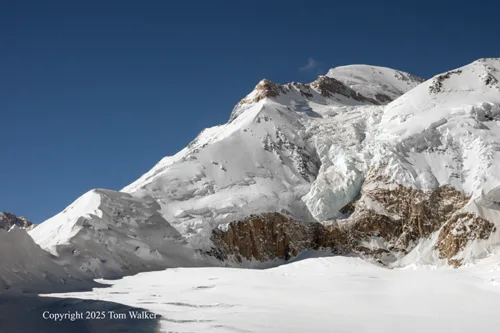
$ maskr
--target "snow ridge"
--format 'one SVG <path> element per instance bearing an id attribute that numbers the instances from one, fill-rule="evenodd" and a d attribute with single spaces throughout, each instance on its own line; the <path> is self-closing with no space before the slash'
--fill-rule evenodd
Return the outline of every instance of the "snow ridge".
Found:
<path id="1" fill-rule="evenodd" d="M 367 97 L 375 99 L 383 104 L 385 104 L 397 98 L 418 85 L 425 80 L 408 73 L 378 66 L 360 65 L 349 65 L 347 66 L 342 66 L 330 69 L 327 75 L 338 80 Z"/>

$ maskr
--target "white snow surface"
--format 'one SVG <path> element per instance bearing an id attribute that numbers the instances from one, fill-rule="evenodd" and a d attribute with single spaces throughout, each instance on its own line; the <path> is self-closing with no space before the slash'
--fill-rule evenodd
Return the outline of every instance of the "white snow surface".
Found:
<path id="1" fill-rule="evenodd" d="M 161 316 L 159 320 L 161 332 L 216 332 L 301 333 L 305 332 L 382 333 L 439 333 L 444 332 L 467 333 L 471 332 L 496 333 L 500 325 L 498 310 L 500 306 L 500 259 L 498 255 L 487 258 L 482 265 L 455 270 L 447 268 L 439 269 L 424 266 L 390 270 L 376 266 L 357 258 L 335 257 L 310 258 L 267 270 L 254 270 L 231 268 L 179 268 L 156 272 L 143 273 L 113 281 L 98 281 L 111 285 L 111 288 L 94 288 L 92 292 L 44 295 L 54 297 L 113 301 L 133 307 L 144 308 Z"/>
<path id="2" fill-rule="evenodd" d="M 500 59 L 481 59 L 456 71 L 437 76 L 417 86 L 413 77 L 398 71 L 370 66 L 349 66 L 332 69 L 329 74 L 368 96 L 382 91 L 396 95 L 403 94 L 388 105 L 367 105 L 344 96 L 323 97 L 313 90 L 311 99 L 295 90 L 293 84 L 285 95 L 238 105 L 233 113 L 236 117 L 226 124 L 206 129 L 189 145 L 174 156 L 164 158 L 148 172 L 120 192 L 96 190 L 84 195 L 65 210 L 30 232 L 36 242 L 54 254 L 71 258 L 76 254 L 83 270 L 95 276 L 112 276 L 156 267 L 160 268 L 192 264 L 202 259 L 196 253 L 196 249 L 207 250 L 211 247 L 210 234 L 212 229 L 253 214 L 264 212 L 282 212 L 300 221 L 325 221 L 343 217 L 338 210 L 358 196 L 368 170 L 375 170 L 396 184 L 427 190 L 443 185 L 450 185 L 473 197 L 466 209 L 489 219 L 500 227 L 500 87 L 497 79 L 500 75 Z M 492 237 L 476 252 L 472 249 L 468 255 L 472 259 L 485 256 L 497 245 L 498 237 Z M 435 262 L 435 254 L 429 245 L 418 257 Z M 385 186 L 381 184 L 365 184 L 365 186 Z"/>
<path id="3" fill-rule="evenodd" d="M 496 82 L 488 84 L 486 78 L 500 76 L 500 59 L 481 59 L 471 64 L 450 72 L 449 77 L 442 79 L 440 91 L 434 93 L 429 91 L 438 84 L 440 76 L 436 76 L 389 104 L 385 110 L 379 126 L 377 139 L 396 148 L 397 156 L 391 157 L 388 153 L 376 160 L 388 162 L 388 172 L 401 183 L 418 188 L 434 188 L 439 185 L 448 184 L 471 195 L 480 195 L 482 190 L 487 194 L 499 186 L 500 168 L 500 85 Z M 406 161 L 402 161 L 403 155 Z"/>
<path id="4" fill-rule="evenodd" d="M 27 233 L 26 230 L 17 227 L 13 227 L 8 231 L 4 230 L 0 230 L 0 294 L 8 292 L 31 291 L 42 291 L 49 287 L 54 291 L 54 286 L 59 289 L 69 289 L 90 286 L 91 284 L 83 281 L 83 275 L 73 268 L 63 266 L 59 263 L 48 253 L 40 248 Z"/>
<path id="5" fill-rule="evenodd" d="M 159 269 L 167 267 L 186 266 L 205 263 L 199 256 L 185 246 L 185 241 L 176 229 L 171 226 L 158 212 L 160 207 L 156 201 L 147 196 L 140 196 L 109 190 L 98 189 L 90 191 L 81 197 L 61 213 L 32 230 L 30 234 L 44 248 L 67 263 L 78 267 L 79 271 L 87 275 L 96 276 L 117 277 L 142 271 Z"/>
<path id="6" fill-rule="evenodd" d="M 365 65 L 348 65 L 333 68 L 328 71 L 327 76 L 334 78 L 342 82 L 354 90 L 366 97 L 372 98 L 377 100 L 377 95 L 382 94 L 388 96 L 392 101 L 415 87 L 425 80 L 408 73 L 384 67 Z"/>

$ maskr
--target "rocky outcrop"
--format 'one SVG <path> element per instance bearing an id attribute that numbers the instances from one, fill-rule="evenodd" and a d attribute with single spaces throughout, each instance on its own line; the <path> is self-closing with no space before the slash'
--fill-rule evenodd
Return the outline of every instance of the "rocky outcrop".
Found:
<path id="1" fill-rule="evenodd" d="M 232 257 L 240 263 L 243 259 L 252 260 L 265 261 L 277 259 L 284 259 L 286 260 L 311 247 L 311 238 L 312 228 L 306 224 L 299 223 L 279 213 L 267 213 L 259 215 L 252 215 L 241 221 L 229 223 L 225 229 L 215 229 L 212 234 L 211 238 L 215 246 L 213 253 L 220 259 L 225 260 Z"/>
<path id="2" fill-rule="evenodd" d="M 299 92 L 303 97 L 308 98 L 313 98 L 314 95 L 311 92 L 311 86 L 308 84 L 301 83 L 295 82 L 291 82 L 286 85 L 286 88 L 290 91 L 295 90 Z"/>
<path id="3" fill-rule="evenodd" d="M 497 84 L 498 84 L 499 80 L 492 75 L 493 74 L 488 73 L 488 74 L 484 76 L 483 80 L 486 86 L 487 85 L 493 86 Z"/>
<path id="4" fill-rule="evenodd" d="M 452 70 L 454 71 L 449 71 L 443 74 L 436 76 L 429 87 L 429 92 L 435 94 L 441 92 L 443 88 L 443 82 L 451 77 L 451 75 L 457 75 L 462 73 L 462 70 Z"/>
<path id="5" fill-rule="evenodd" d="M 277 83 L 271 81 L 267 79 L 263 79 L 257 84 L 252 93 L 245 98 L 241 100 L 238 104 L 243 104 L 257 102 L 267 97 L 272 98 L 276 97 L 282 93 L 287 93 L 283 86 Z"/>
<path id="6" fill-rule="evenodd" d="M 16 226 L 20 228 L 27 229 L 32 229 L 34 226 L 29 220 L 24 217 L 17 217 L 16 215 L 6 212 L 0 212 L 0 229 L 9 230 L 12 226 Z"/>
<path id="7" fill-rule="evenodd" d="M 317 222 L 304 223 L 298 222 L 280 213 L 275 212 L 256 215 L 252 215 L 243 220 L 230 223 L 223 229 L 215 229 L 211 237 L 214 247 L 210 254 L 222 260 L 233 259 L 239 262 L 246 260 L 268 261 L 278 259 L 288 260 L 303 251 L 312 249 L 329 248 L 344 251 L 347 238 L 337 226 L 329 227 Z"/>
<path id="8" fill-rule="evenodd" d="M 357 101 L 364 102 L 376 105 L 379 105 L 380 103 L 374 99 L 368 98 L 355 91 L 341 82 L 333 78 L 326 76 L 320 75 L 317 80 L 311 83 L 310 87 L 318 91 L 322 96 L 327 97 L 331 97 L 335 94 L 342 95 L 353 99 Z"/>
<path id="9" fill-rule="evenodd" d="M 389 244 L 391 250 L 406 251 L 412 243 L 429 236 L 438 230 L 459 210 L 468 202 L 469 198 L 462 193 L 448 186 L 444 186 L 431 191 L 407 188 L 401 185 L 387 188 L 381 187 L 374 187 L 370 190 L 363 190 L 364 199 L 380 205 L 385 213 L 376 212 L 363 205 L 358 205 L 358 212 L 353 215 L 351 224 L 357 229 L 368 235 L 373 235 L 378 232 Z"/>
<path id="10" fill-rule="evenodd" d="M 398 71 L 395 72 L 395 77 L 399 80 L 409 82 L 414 82 L 421 83 L 425 81 L 425 79 L 411 74 Z"/>
<path id="11" fill-rule="evenodd" d="M 459 259 L 453 259 L 459 252 L 463 250 L 469 242 L 479 240 L 487 240 L 496 229 L 495 225 L 491 222 L 487 220 L 469 213 L 458 213 L 448 220 L 441 230 L 435 247 L 439 251 L 440 259 L 448 259 L 449 263 L 455 266 L 461 265 L 462 261 Z"/>
<path id="12" fill-rule="evenodd" d="M 250 94 L 240 101 L 237 106 L 249 103 L 255 103 L 265 98 L 275 98 L 282 94 L 286 94 L 292 91 L 297 91 L 305 98 L 309 99 L 314 97 L 313 93 L 314 91 L 326 98 L 331 98 L 336 94 L 344 96 L 360 102 L 376 105 L 388 102 L 391 100 L 388 96 L 381 94 L 376 98 L 379 100 L 368 98 L 357 92 L 340 81 L 330 77 L 321 75 L 314 81 L 307 84 L 293 82 L 286 84 L 279 84 L 266 79 L 261 80 Z"/>
<path id="13" fill-rule="evenodd" d="M 409 252 L 422 240 L 439 231 L 439 236 L 435 246 L 441 259 L 446 259 L 450 265 L 458 266 L 462 262 L 454 258 L 469 242 L 488 238 L 496 229 L 493 223 L 470 213 L 460 212 L 470 198 L 450 186 L 444 186 L 429 191 L 407 188 L 401 185 L 395 185 L 390 187 L 372 187 L 362 190 L 362 198 L 343 207 L 342 214 L 352 214 L 346 219 L 331 223 L 308 222 L 302 223 L 294 220 L 280 213 L 268 213 L 250 216 L 243 220 L 230 223 L 223 228 L 214 230 L 211 237 L 214 247 L 210 254 L 222 260 L 233 259 L 240 263 L 244 260 L 268 261 L 278 259 L 287 260 L 306 250 L 330 248 L 340 254 L 357 253 L 383 263 Z M 376 211 L 369 207 L 381 207 Z M 369 242 L 374 239 L 382 240 L 375 242 Z"/>
<path id="14" fill-rule="evenodd" d="M 313 181 L 316 177 L 321 164 L 319 159 L 316 154 L 310 152 L 308 149 L 301 147 L 289 140 L 287 136 L 280 130 L 276 128 L 275 133 L 275 140 L 269 135 L 264 138 L 263 143 L 263 147 L 266 151 L 274 153 L 279 157 L 280 161 L 289 160 L 303 178 L 308 181 Z M 258 121 L 260 121 L 259 117 Z"/>
<path id="15" fill-rule="evenodd" d="M 375 95 L 376 100 L 380 102 L 382 104 L 386 104 L 392 101 L 392 100 L 388 95 L 379 93 Z"/>
<path id="16" fill-rule="evenodd" d="M 367 189 L 362 189 L 362 199 L 355 204 L 355 211 L 350 217 L 347 224 L 349 231 L 359 243 L 366 243 L 375 236 L 384 241 L 370 248 L 363 248 L 363 253 L 376 257 L 385 252 L 406 254 L 410 251 L 423 239 L 429 238 L 432 234 L 439 231 L 439 237 L 435 247 L 441 259 L 447 259 L 450 264 L 455 266 L 459 264 L 454 258 L 469 242 L 481 239 L 486 239 L 496 230 L 493 223 L 470 213 L 461 212 L 462 208 L 467 204 L 470 198 L 459 191 L 449 186 L 444 186 L 431 190 L 425 190 L 407 188 L 401 185 L 385 186 L 371 186 Z M 380 207 L 377 211 L 369 207 Z"/>

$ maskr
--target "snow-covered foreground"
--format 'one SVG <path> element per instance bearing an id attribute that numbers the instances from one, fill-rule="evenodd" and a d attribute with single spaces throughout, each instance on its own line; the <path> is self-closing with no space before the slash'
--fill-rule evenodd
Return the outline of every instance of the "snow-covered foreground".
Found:
<path id="1" fill-rule="evenodd" d="M 90 292 L 46 295 L 53 297 L 67 297 L 111 301 L 134 307 L 144 308 L 161 315 L 160 323 L 162 332 L 322 332 L 419 333 L 466 332 L 497 333 L 500 328 L 500 256 L 485 258 L 478 266 L 456 269 L 432 269 L 423 267 L 391 270 L 379 267 L 356 258 L 336 257 L 311 258 L 265 270 L 258 270 L 227 268 L 180 268 L 144 273 L 113 281 L 99 281 L 113 285 L 109 288 L 97 288 Z"/>

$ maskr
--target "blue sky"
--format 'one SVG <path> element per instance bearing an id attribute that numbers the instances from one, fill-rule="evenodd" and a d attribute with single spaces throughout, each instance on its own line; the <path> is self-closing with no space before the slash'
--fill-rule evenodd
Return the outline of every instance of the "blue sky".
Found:
<path id="1" fill-rule="evenodd" d="M 361 63 L 391 67 L 426 77 L 469 63 L 480 57 L 500 57 L 497 13 L 500 6 L 496 1 L 455 2 L 433 1 L 247 1 L 32 1 L 3 1 L 0 5 L 0 210 L 26 216 L 34 222 L 41 222 L 62 210 L 79 196 L 92 188 L 120 189 L 147 171 L 164 156 L 173 154 L 185 146 L 204 128 L 225 122 L 235 104 L 264 77 L 278 82 L 307 81 L 335 66 Z"/>

